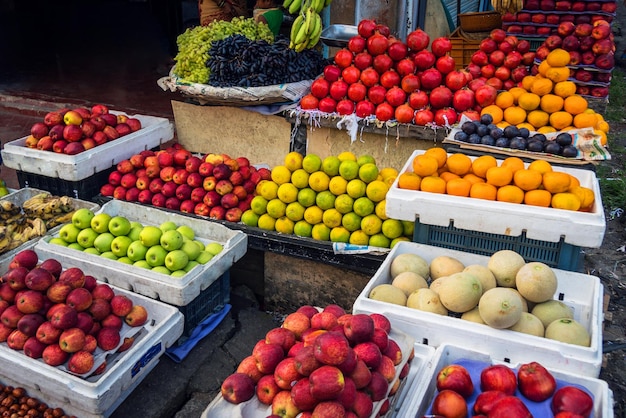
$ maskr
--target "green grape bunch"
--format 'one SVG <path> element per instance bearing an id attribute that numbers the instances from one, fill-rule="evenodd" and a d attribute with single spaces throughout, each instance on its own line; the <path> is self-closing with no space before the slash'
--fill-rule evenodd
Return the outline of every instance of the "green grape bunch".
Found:
<path id="1" fill-rule="evenodd" d="M 177 37 L 178 53 L 174 59 L 176 63 L 173 74 L 183 82 L 208 84 L 210 73 L 207 63 L 212 42 L 222 40 L 232 35 L 239 34 L 251 40 L 264 40 L 272 44 L 275 37 L 267 25 L 257 23 L 251 18 L 236 17 L 229 21 L 215 21 L 206 26 L 199 26 L 188 29 Z"/>

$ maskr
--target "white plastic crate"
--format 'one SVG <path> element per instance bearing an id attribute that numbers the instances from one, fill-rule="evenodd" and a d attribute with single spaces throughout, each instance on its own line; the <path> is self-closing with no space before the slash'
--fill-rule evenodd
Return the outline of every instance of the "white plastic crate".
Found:
<path id="1" fill-rule="evenodd" d="M 5 343 L 0 343 L 0 382 L 9 385 L 24 387 L 30 395 L 39 399 L 53 407 L 63 408 L 66 414 L 87 418 L 109 416 L 128 396 L 156 365 L 166 349 L 176 343 L 183 331 L 183 316 L 176 307 L 112 286 L 115 293 L 124 295 L 132 299 L 135 304 L 143 305 L 148 310 L 149 320 L 135 335 L 135 341 L 129 350 L 107 357 L 107 368 L 103 374 L 84 379 L 46 364 L 42 360 L 34 359 L 8 347 Z M 41 249 L 36 249 L 40 259 L 54 257 L 60 261 L 64 268 L 77 267 L 72 260 L 61 255 L 48 253 Z M 118 272 L 118 276 L 123 276 L 124 272 Z"/>
<path id="2" fill-rule="evenodd" d="M 525 231 L 527 238 L 558 243 L 562 237 L 567 244 L 594 248 L 601 247 L 606 227 L 606 223 L 598 180 L 593 171 L 559 166 L 555 170 L 568 173 L 579 179 L 581 185 L 593 189 L 595 196 L 595 201 L 591 212 L 574 211 L 495 201 L 403 189 L 398 188 L 398 179 L 396 179 L 386 195 L 386 215 L 391 218 L 409 221 L 414 221 L 418 218 L 420 223 L 447 227 L 453 221 L 456 228 L 509 236 L 520 236 Z M 399 173 L 412 172 L 412 162 L 415 157 L 424 153 L 424 150 L 415 150 Z M 473 160 L 478 157 L 469 156 Z M 499 166 L 502 160 L 498 160 Z"/>
<path id="3" fill-rule="evenodd" d="M 174 134 L 173 125 L 168 119 L 144 115 L 127 115 L 139 119 L 142 124 L 142 129 L 75 155 L 69 155 L 25 147 L 26 137 L 6 143 L 1 152 L 4 165 L 15 170 L 71 181 L 79 181 L 110 168 L 119 162 L 139 152 L 157 147 L 173 138 Z M 117 114 L 122 112 L 110 112 Z"/>
<path id="4" fill-rule="evenodd" d="M 33 248 L 41 237 L 37 237 L 28 241 L 16 248 L 0 255 L 0 274 L 4 273 L 8 268 L 9 264 L 14 256 L 19 252 L 23 250 Z M 0 198 L 0 200 L 8 200 L 20 206 L 28 199 L 40 193 L 49 193 L 45 191 L 32 188 L 22 188 Z M 87 208 L 95 212 L 101 207 L 96 203 L 79 199 L 71 198 L 70 197 L 73 207 L 77 209 L 82 208 Z M 47 231 L 50 233 L 55 233 L 62 227 L 59 225 Z"/>
<path id="5" fill-rule="evenodd" d="M 409 395 L 402 404 L 398 413 L 398 417 L 419 417 L 426 416 L 437 392 L 436 385 L 436 376 L 439 370 L 447 365 L 468 360 L 482 363 L 486 365 L 502 363 L 489 354 L 491 350 L 491 345 L 485 345 L 482 350 L 471 349 L 451 344 L 442 344 L 436 351 L 427 371 L 422 375 L 421 379 L 415 380 L 409 390 Z M 613 418 L 613 395 L 606 382 L 599 379 L 582 376 L 564 371 L 555 370 L 547 367 L 558 383 L 578 385 L 586 389 L 594 399 L 594 405 L 592 416 L 596 418 Z M 532 403 L 528 401 L 527 405 L 535 417 L 553 416 L 547 409 L 545 403 L 541 404 Z M 480 380 L 479 376 L 472 375 L 476 394 L 480 391 Z M 517 368 L 524 363 L 506 364 L 512 368 Z M 541 360 L 535 360 L 542 364 Z"/>
<path id="6" fill-rule="evenodd" d="M 202 291 L 206 289 L 247 252 L 247 235 L 240 231 L 234 231 L 219 223 L 165 211 L 155 208 L 117 200 L 111 200 L 103 205 L 97 213 L 103 212 L 115 216 L 119 215 L 146 225 L 153 225 L 157 226 L 166 221 L 172 221 L 179 225 L 187 225 L 193 229 L 198 240 L 205 242 L 219 242 L 225 248 L 207 263 L 196 266 L 183 276 L 178 278 L 94 255 L 47 242 L 55 235 L 47 235 L 39 241 L 36 247 L 51 253 L 60 254 L 88 273 L 116 286 L 177 306 L 185 306 L 196 298 Z"/>
<path id="7" fill-rule="evenodd" d="M 457 259 L 466 265 L 475 264 L 487 265 L 489 257 L 409 242 L 399 242 L 390 252 L 378 270 L 359 295 L 353 306 L 353 313 L 381 313 L 389 318 L 393 326 L 411 335 L 417 342 L 437 347 L 445 343 L 457 344 L 474 349 L 489 347 L 492 357 L 496 360 L 517 363 L 532 361 L 540 361 L 547 367 L 595 377 L 600 373 L 602 358 L 603 287 L 598 277 L 562 270 L 554 269 L 559 283 L 554 298 L 562 301 L 573 309 L 575 318 L 588 330 L 591 336 L 591 346 L 587 347 L 564 343 L 554 340 L 525 334 L 514 331 L 497 329 L 451 316 L 445 316 L 384 302 L 373 300 L 368 297 L 372 289 L 379 284 L 390 283 L 390 265 L 395 256 L 405 253 L 417 254 L 429 262 L 437 256 L 446 255 Z"/>

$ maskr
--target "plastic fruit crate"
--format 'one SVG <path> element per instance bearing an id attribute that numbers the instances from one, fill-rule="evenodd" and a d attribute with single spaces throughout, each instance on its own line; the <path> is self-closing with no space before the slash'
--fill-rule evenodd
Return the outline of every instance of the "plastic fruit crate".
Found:
<path id="1" fill-rule="evenodd" d="M 368 313 L 376 312 L 386 315 L 390 320 L 393 327 L 409 334 L 418 342 L 436 347 L 446 343 L 462 345 L 468 348 L 477 349 L 489 347 L 491 355 L 496 360 L 514 364 L 532 361 L 540 361 L 544 366 L 592 377 L 597 377 L 600 373 L 602 358 L 603 287 L 598 277 L 564 270 L 554 269 L 559 284 L 553 298 L 561 301 L 573 309 L 575 319 L 583 325 L 591 335 L 591 346 L 585 347 L 508 330 L 497 329 L 451 316 L 444 316 L 368 298 L 371 290 L 378 285 L 391 282 L 390 266 L 396 255 L 407 253 L 417 254 L 430 263 L 435 257 L 444 255 L 456 258 L 465 265 L 476 264 L 486 266 L 490 257 L 409 242 L 399 242 L 390 252 L 376 273 L 358 296 L 353 306 L 353 312 Z"/>
<path id="2" fill-rule="evenodd" d="M 581 185 L 593 189 L 595 196 L 595 202 L 590 212 L 583 212 L 541 207 L 442 194 L 402 189 L 398 188 L 398 180 L 394 181 L 387 194 L 387 217 L 408 221 L 418 220 L 423 224 L 447 227 L 453 222 L 455 228 L 471 231 L 477 231 L 505 236 L 518 237 L 525 233 L 527 238 L 541 241 L 558 242 L 562 240 L 566 243 L 577 246 L 596 248 L 601 246 L 606 227 L 606 223 L 599 184 L 594 171 L 564 167 L 559 167 L 554 169 L 576 176 Z M 399 173 L 412 172 L 412 160 L 418 155 L 423 154 L 425 150 L 416 150 Z M 498 159 L 498 166 L 503 161 Z M 472 160 L 478 157 L 470 156 Z"/>
<path id="3" fill-rule="evenodd" d="M 146 225 L 159 225 L 166 221 L 172 221 L 179 225 L 187 225 L 195 231 L 196 238 L 203 242 L 217 242 L 223 245 L 224 249 L 207 263 L 195 267 L 183 276 L 177 278 L 156 272 L 54 244 L 47 242 L 55 235 L 47 235 L 38 242 L 39 247 L 51 253 L 56 253 L 70 260 L 86 272 L 114 285 L 176 306 L 187 306 L 221 276 L 228 271 L 233 264 L 246 254 L 247 248 L 247 235 L 240 231 L 234 231 L 218 223 L 168 212 L 155 208 L 117 200 L 112 200 L 103 205 L 97 213 L 103 212 L 115 216 L 119 215 Z"/>
<path id="4" fill-rule="evenodd" d="M 415 417 L 427 416 L 437 391 L 436 386 L 436 375 L 441 368 L 451 364 L 460 364 L 466 367 L 470 373 L 474 386 L 474 393 L 468 400 L 468 411 L 470 411 L 476 396 L 480 393 L 480 370 L 490 364 L 503 364 L 490 355 L 490 346 L 485 345 L 483 349 L 477 350 L 451 344 L 443 344 L 436 351 L 428 370 L 409 389 L 410 396 L 402 403 L 397 415 L 399 417 L 417 416 Z M 587 391 L 594 398 L 594 407 L 591 415 L 596 418 L 610 418 L 614 417 L 613 406 L 613 395 L 606 382 L 599 379 L 583 376 L 565 371 L 555 370 L 547 367 L 557 381 L 557 388 L 567 385 L 573 385 Z M 524 402 L 534 417 L 541 417 L 552 416 L 548 400 L 540 403 L 524 400 Z M 505 364 L 514 369 L 524 364 Z M 515 396 L 521 396 L 518 389 Z"/>
<path id="5" fill-rule="evenodd" d="M 183 317 L 176 307 L 112 286 L 116 294 L 122 294 L 132 299 L 134 303 L 143 305 L 148 310 L 149 320 L 135 336 L 135 340 L 131 348 L 124 352 L 107 356 L 107 368 L 103 374 L 84 379 L 46 364 L 42 360 L 34 359 L 8 347 L 5 343 L 0 343 L 0 382 L 7 385 L 24 387 L 30 395 L 52 406 L 63 408 L 66 414 L 87 418 L 109 416 L 154 368 L 167 348 L 173 345 L 183 333 Z M 52 254 L 40 249 L 36 249 L 40 259 L 53 257 L 59 260 L 64 268 L 75 267 L 74 261 L 57 254 Z M 123 272 L 118 272 L 118 276 L 123 276 Z"/>
<path id="6" fill-rule="evenodd" d="M 108 182 L 108 176 L 116 168 L 113 166 L 83 179 L 74 181 L 55 177 L 49 177 L 44 175 L 20 171 L 16 172 L 20 187 L 25 188 L 35 188 L 47 191 L 55 195 L 63 195 L 85 200 L 91 200 L 100 193 L 101 186 Z"/>
<path id="7" fill-rule="evenodd" d="M 168 119 L 144 115 L 127 115 L 139 119 L 142 124 L 142 129 L 114 140 L 75 155 L 69 155 L 34 149 L 25 147 L 26 137 L 6 143 L 1 152 L 3 164 L 8 167 L 20 172 L 28 173 L 75 182 L 89 178 L 114 166 L 119 162 L 139 152 L 157 147 L 173 138 L 174 134 L 173 125 Z M 120 112 L 111 111 L 118 115 Z M 29 183 L 32 188 L 36 185 Z M 26 177 L 24 180 L 33 180 Z M 98 187 L 105 183 L 100 182 Z"/>

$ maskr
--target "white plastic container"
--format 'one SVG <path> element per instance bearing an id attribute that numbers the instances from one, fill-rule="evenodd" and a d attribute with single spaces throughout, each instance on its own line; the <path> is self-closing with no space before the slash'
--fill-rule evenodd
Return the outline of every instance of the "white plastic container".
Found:
<path id="1" fill-rule="evenodd" d="M 451 364 L 468 360 L 480 362 L 486 365 L 502 363 L 489 354 L 492 347 L 486 344 L 482 350 L 471 349 L 451 344 L 442 344 L 436 351 L 427 371 L 418 379 L 414 381 L 408 392 L 408 396 L 401 405 L 397 417 L 422 417 L 427 413 L 437 392 L 436 385 L 436 375 L 441 368 Z M 594 400 L 594 405 L 592 416 L 596 418 L 613 418 L 613 393 L 609 388 L 607 382 L 596 378 L 586 377 L 564 371 L 554 370 L 547 367 L 558 383 L 577 385 L 581 386 L 591 394 Z M 534 417 L 552 416 L 550 411 L 545 411 L 545 405 L 534 404 L 530 401 L 526 401 L 531 410 L 547 412 L 540 415 L 535 412 Z M 475 394 L 480 392 L 480 377 L 473 375 L 474 388 Z M 512 363 L 506 365 L 515 369 L 524 363 Z M 541 360 L 535 360 L 542 364 Z"/>
<path id="2" fill-rule="evenodd" d="M 123 160 L 128 158 L 134 154 L 157 147 L 173 138 L 174 134 L 173 124 L 168 121 L 168 119 L 144 115 L 127 115 L 141 120 L 142 128 L 137 131 L 75 155 L 69 155 L 29 148 L 25 146 L 26 137 L 6 143 L 1 152 L 4 165 L 15 170 L 71 181 L 79 181 L 110 168 Z M 119 115 L 121 112 L 111 112 Z"/>
<path id="3" fill-rule="evenodd" d="M 16 205 L 22 206 L 25 201 L 38 194 L 43 193 L 51 194 L 49 192 L 32 188 L 22 188 L 0 198 L 0 200 L 8 200 L 12 202 Z M 39 236 L 28 241 L 16 248 L 0 255 L 0 274 L 4 273 L 8 268 L 9 264 L 14 256 L 19 252 L 23 250 L 33 248 L 40 239 Z M 72 198 L 70 197 L 72 205 L 75 209 L 83 208 L 87 208 L 95 212 L 101 207 L 93 202 Z M 58 225 L 55 227 L 50 229 L 47 233 L 56 233 L 62 226 Z"/>
<path id="4" fill-rule="evenodd" d="M 46 364 L 41 360 L 31 358 L 18 351 L 9 348 L 6 343 L 0 343 L 0 382 L 7 385 L 24 387 L 30 396 L 37 398 L 53 407 L 63 408 L 66 414 L 87 418 L 109 416 L 128 396 L 156 365 L 166 349 L 176 343 L 183 331 L 183 316 L 176 307 L 112 286 L 115 293 L 124 295 L 132 299 L 135 304 L 143 305 L 148 310 L 149 320 L 135 335 L 135 341 L 129 350 L 106 357 L 107 367 L 103 374 L 85 379 Z M 52 256 L 58 259 L 65 268 L 76 266 L 73 261 L 58 254 L 52 254 L 40 249 L 36 249 L 41 260 Z M 124 276 L 123 271 L 117 275 Z"/>
<path id="5" fill-rule="evenodd" d="M 196 266 L 183 276 L 177 278 L 95 255 L 71 249 L 47 242 L 55 235 L 47 235 L 39 241 L 36 247 L 51 253 L 61 255 L 88 273 L 104 281 L 133 292 L 177 306 L 187 305 L 224 273 L 247 252 L 247 235 L 240 231 L 234 231 L 218 223 L 119 200 L 111 200 L 103 205 L 97 213 L 103 212 L 115 216 L 120 215 L 144 225 L 153 225 L 157 226 L 166 221 L 172 221 L 179 225 L 187 225 L 193 229 L 198 240 L 205 242 L 218 242 L 223 245 L 224 249 L 207 263 Z"/>
<path id="6" fill-rule="evenodd" d="M 594 248 L 601 247 L 606 227 L 606 223 L 598 180 L 592 171 L 558 166 L 554 170 L 568 173 L 579 179 L 581 185 L 593 189 L 595 196 L 595 201 L 591 212 L 574 211 L 495 201 L 403 189 L 398 188 L 398 179 L 396 179 L 386 195 L 386 213 L 388 217 L 408 221 L 414 221 L 419 218 L 419 223 L 447 227 L 453 220 L 455 228 L 516 237 L 526 233 L 527 238 L 558 243 L 562 237 L 567 244 Z M 415 150 L 399 173 L 412 172 L 412 162 L 415 157 L 424 153 L 424 150 Z M 498 160 L 499 166 L 502 160 Z"/>
<path id="7" fill-rule="evenodd" d="M 562 301 L 573 309 L 575 318 L 588 330 L 591 336 L 591 347 L 575 345 L 504 329 L 497 329 L 451 316 L 445 316 L 384 302 L 373 300 L 368 297 L 372 289 L 379 284 L 390 283 L 390 265 L 395 256 L 405 253 L 417 254 L 429 262 L 437 256 L 444 255 L 456 258 L 465 265 L 476 264 L 486 265 L 490 257 L 408 242 L 399 242 L 391 251 L 373 277 L 358 296 L 353 306 L 353 313 L 381 313 L 389 318 L 393 327 L 411 335 L 417 342 L 437 347 L 445 343 L 455 344 L 474 349 L 489 347 L 493 359 L 514 364 L 532 361 L 539 361 L 547 367 L 593 377 L 597 377 L 600 373 L 602 358 L 603 287 L 598 277 L 555 269 L 558 285 L 554 298 Z"/>

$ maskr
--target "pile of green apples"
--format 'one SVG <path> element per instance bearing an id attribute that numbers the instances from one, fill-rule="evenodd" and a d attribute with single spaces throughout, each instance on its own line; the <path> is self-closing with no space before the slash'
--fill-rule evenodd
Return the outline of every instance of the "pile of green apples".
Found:
<path id="1" fill-rule="evenodd" d="M 111 215 L 105 212 L 96 213 L 86 208 L 79 208 L 73 215 L 70 223 L 63 225 L 55 236 L 50 239 L 48 243 L 60 245 L 76 250 L 100 256 L 174 277 L 181 277 L 195 267 L 207 263 L 224 249 L 220 242 L 205 243 L 196 238 L 194 229 L 186 225 L 179 225 L 173 221 L 167 221 L 158 226 L 152 225 L 144 225 L 120 215 Z"/>

